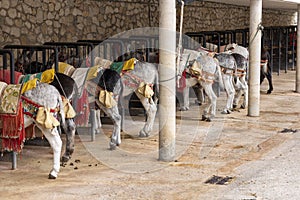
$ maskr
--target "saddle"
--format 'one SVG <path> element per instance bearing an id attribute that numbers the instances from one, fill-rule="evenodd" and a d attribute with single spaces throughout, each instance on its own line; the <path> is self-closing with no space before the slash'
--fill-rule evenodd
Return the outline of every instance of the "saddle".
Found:
<path id="1" fill-rule="evenodd" d="M 192 77 L 198 78 L 196 79 L 206 82 L 214 82 L 214 74 L 204 71 L 203 72 L 203 67 L 200 62 L 195 61 L 189 69 L 189 73 L 193 76 Z"/>

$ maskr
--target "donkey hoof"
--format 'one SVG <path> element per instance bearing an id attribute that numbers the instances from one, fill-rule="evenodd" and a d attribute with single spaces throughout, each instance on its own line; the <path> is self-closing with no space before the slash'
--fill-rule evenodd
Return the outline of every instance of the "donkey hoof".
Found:
<path id="1" fill-rule="evenodd" d="M 50 173 L 48 179 L 56 179 L 58 177 L 56 177 L 51 174 Z"/>
<path id="2" fill-rule="evenodd" d="M 148 134 L 144 132 L 140 132 L 139 136 L 142 137 L 148 137 L 149 135 Z"/>
<path id="3" fill-rule="evenodd" d="M 150 135 L 148 134 L 143 130 L 142 129 L 139 133 L 139 137 L 148 137 Z"/>
<path id="4" fill-rule="evenodd" d="M 206 118 L 207 123 L 208 122 L 211 122 L 212 121 L 210 117 Z"/>
<path id="5" fill-rule="evenodd" d="M 267 94 L 271 94 L 272 92 L 272 90 L 268 90 L 267 93 Z"/>
<path id="6" fill-rule="evenodd" d="M 69 156 L 64 156 L 66 155 L 62 156 L 61 161 L 62 163 L 66 163 L 72 158 Z"/>
<path id="7" fill-rule="evenodd" d="M 110 142 L 110 150 L 115 150 L 117 145 L 114 143 Z"/>
<path id="8" fill-rule="evenodd" d="M 202 117 L 201 121 L 206 121 L 207 117 L 204 115 L 202 115 Z"/>
<path id="9" fill-rule="evenodd" d="M 95 129 L 95 134 L 100 134 L 100 129 Z"/>
<path id="10" fill-rule="evenodd" d="M 201 106 L 202 104 L 199 100 L 195 100 L 195 104 Z"/>
<path id="11" fill-rule="evenodd" d="M 58 174 L 53 168 L 49 174 L 48 179 L 56 179 Z"/>
<path id="12" fill-rule="evenodd" d="M 224 110 L 220 113 L 223 114 L 230 114 L 232 112 L 228 110 Z"/>
<path id="13" fill-rule="evenodd" d="M 235 104 L 234 103 L 233 108 L 237 108 L 237 105 Z"/>
<path id="14" fill-rule="evenodd" d="M 180 107 L 180 111 L 186 111 L 187 110 L 186 107 L 182 107 L 181 109 Z"/>
<path id="15" fill-rule="evenodd" d="M 243 103 L 240 108 L 243 109 L 247 108 L 246 107 Z"/>

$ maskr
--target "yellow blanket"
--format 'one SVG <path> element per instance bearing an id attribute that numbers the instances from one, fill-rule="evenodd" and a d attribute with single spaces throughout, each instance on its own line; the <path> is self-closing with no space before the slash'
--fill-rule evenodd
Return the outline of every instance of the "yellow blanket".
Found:
<path id="1" fill-rule="evenodd" d="M 124 62 L 123 69 L 122 68 L 123 71 L 132 70 L 134 69 L 134 67 L 136 60 L 135 58 L 132 58 Z"/>
<path id="2" fill-rule="evenodd" d="M 55 73 L 54 69 L 51 69 L 44 71 L 41 75 L 40 83 L 41 82 L 45 83 L 49 83 L 53 82 Z M 21 94 L 25 93 L 27 91 L 32 89 L 36 87 L 36 84 L 38 80 L 38 78 L 34 78 L 24 83 L 22 87 Z"/>
<path id="3" fill-rule="evenodd" d="M 43 72 L 42 71 L 41 79 L 40 81 L 44 83 L 49 83 L 53 82 L 55 73 L 55 70 L 54 69 L 51 69 L 47 70 Z"/>
<path id="4" fill-rule="evenodd" d="M 36 87 L 36 84 L 38 80 L 37 78 L 33 78 L 35 79 L 30 80 L 23 84 L 21 92 L 21 94 L 23 94 L 27 91 L 32 89 Z"/>
<path id="5" fill-rule="evenodd" d="M 58 68 L 58 72 L 61 73 L 65 74 L 66 75 L 70 76 L 74 73 L 75 69 L 73 66 L 68 64 L 69 63 L 59 62 Z"/>
<path id="6" fill-rule="evenodd" d="M 99 65 L 95 65 L 97 66 L 90 67 L 87 75 L 86 80 L 90 80 L 97 77 L 99 67 L 100 68 L 102 67 Z"/>

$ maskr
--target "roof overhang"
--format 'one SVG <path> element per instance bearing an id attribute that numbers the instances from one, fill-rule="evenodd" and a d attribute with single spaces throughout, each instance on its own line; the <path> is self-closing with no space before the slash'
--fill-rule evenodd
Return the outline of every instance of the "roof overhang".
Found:
<path id="1" fill-rule="evenodd" d="M 297 11 L 297 7 L 298 3 L 300 6 L 300 0 L 263 0 L 263 8 L 269 9 L 284 10 L 288 10 Z M 249 7 L 250 5 L 250 0 L 201 0 L 203 1 L 210 2 L 214 2 L 228 4 L 243 6 L 245 6 Z"/>

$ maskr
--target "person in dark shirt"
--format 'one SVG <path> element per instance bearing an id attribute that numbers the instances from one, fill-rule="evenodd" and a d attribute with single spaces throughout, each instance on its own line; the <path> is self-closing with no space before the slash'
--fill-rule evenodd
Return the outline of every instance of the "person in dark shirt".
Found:
<path id="1" fill-rule="evenodd" d="M 271 94 L 272 90 L 273 92 L 272 75 L 272 67 L 270 63 L 270 55 L 266 48 L 263 47 L 261 51 L 261 66 L 260 79 L 260 83 L 261 85 L 265 78 L 267 78 L 269 84 L 269 88 L 267 92 L 267 94 Z"/>

